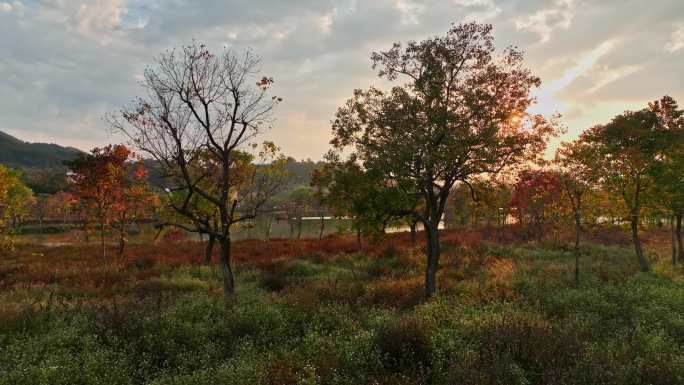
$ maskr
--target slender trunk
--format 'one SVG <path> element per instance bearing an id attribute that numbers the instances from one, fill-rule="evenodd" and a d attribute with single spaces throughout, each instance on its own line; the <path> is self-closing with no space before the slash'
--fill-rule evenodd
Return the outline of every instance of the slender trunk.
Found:
<path id="1" fill-rule="evenodd" d="M 125 215 L 121 220 L 119 232 L 119 244 L 118 257 L 122 257 L 124 253 L 126 241 L 126 236 Z"/>
<path id="2" fill-rule="evenodd" d="M 681 214 L 677 214 L 676 219 L 676 231 L 677 235 L 678 253 L 678 257 L 680 261 L 684 260 L 684 251 L 682 235 L 682 221 L 683 215 Z"/>
<path id="3" fill-rule="evenodd" d="M 361 252 L 362 252 L 363 248 L 362 241 L 361 230 L 359 229 L 358 228 L 356 233 L 357 237 L 357 243 L 358 251 Z"/>
<path id="4" fill-rule="evenodd" d="M 538 242 L 540 242 L 545 238 L 544 225 L 544 220 L 543 213 L 539 213 L 541 214 L 538 214 L 535 220 L 535 228 L 534 232 Z"/>
<path id="5" fill-rule="evenodd" d="M 105 235 L 105 227 L 104 222 L 103 220 L 100 224 L 100 230 L 101 246 L 101 250 L 103 262 L 106 262 L 106 254 Z"/>
<path id="6" fill-rule="evenodd" d="M 223 288 L 225 297 L 227 298 L 231 297 L 234 293 L 234 281 L 233 274 L 231 266 L 231 243 L 230 234 L 224 238 L 220 240 L 221 250 L 221 266 L 223 277 Z"/>
<path id="7" fill-rule="evenodd" d="M 408 225 L 410 226 L 411 238 L 412 245 L 415 246 L 417 243 L 417 230 L 416 228 L 417 224 L 416 222 L 412 222 Z"/>
<path id="8" fill-rule="evenodd" d="M 300 214 L 298 218 L 298 230 L 297 239 L 301 239 L 302 230 L 303 218 L 303 214 Z"/>
<path id="9" fill-rule="evenodd" d="M 205 249 L 204 264 L 206 265 L 210 265 L 211 263 L 213 252 L 215 241 L 215 237 L 212 233 L 208 235 L 208 240 L 206 244 Z"/>
<path id="10" fill-rule="evenodd" d="M 38 216 L 39 228 L 39 232 L 42 233 L 43 233 L 43 215 L 42 208 L 39 212 Z"/>
<path id="11" fill-rule="evenodd" d="M 574 253 L 575 251 L 575 283 L 578 288 L 580 284 L 580 247 L 581 225 L 581 215 L 578 209 L 575 215 L 575 248 Z"/>
<path id="12" fill-rule="evenodd" d="M 256 239 L 256 237 L 254 234 L 256 230 L 256 226 L 257 226 L 255 222 L 249 221 L 250 222 L 246 222 L 247 234 L 246 239 Z"/>
<path id="13" fill-rule="evenodd" d="M 439 265 L 440 249 L 438 227 L 438 221 L 428 221 L 428 223 L 424 223 L 427 245 L 427 263 L 425 279 L 425 294 L 428 299 L 436 293 L 436 276 Z"/>
<path id="14" fill-rule="evenodd" d="M 120 234 L 119 241 L 119 248 L 118 253 L 119 257 L 122 257 L 124 253 L 126 242 L 124 231 L 122 230 Z"/>
<path id="15" fill-rule="evenodd" d="M 633 214 L 631 218 L 631 228 L 632 236 L 636 254 L 637 256 L 641 271 L 646 272 L 650 270 L 648 262 L 644 257 L 642 245 L 638 233 L 639 218 L 638 214 Z"/>
<path id="16" fill-rule="evenodd" d="M 267 241 L 270 240 L 271 229 L 272 223 L 272 217 L 269 215 L 267 215 L 266 221 L 266 234 L 265 238 Z"/>
<path id="17" fill-rule="evenodd" d="M 320 241 L 323 237 L 325 225 L 324 215 L 325 214 L 321 213 L 320 218 L 320 226 L 319 235 L 319 239 Z"/>
<path id="18" fill-rule="evenodd" d="M 126 243 L 125 238 L 121 237 L 119 241 L 119 248 L 118 253 L 119 257 L 123 257 L 124 252 Z"/>
<path id="19" fill-rule="evenodd" d="M 676 216 L 673 214 L 670 219 L 671 237 L 671 244 L 672 260 L 672 264 L 673 268 L 677 264 L 678 252 L 677 237 L 675 221 L 676 223 Z"/>

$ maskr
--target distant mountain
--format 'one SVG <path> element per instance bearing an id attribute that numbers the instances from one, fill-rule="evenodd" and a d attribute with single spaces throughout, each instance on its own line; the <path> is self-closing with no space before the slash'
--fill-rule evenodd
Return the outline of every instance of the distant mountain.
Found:
<path id="1" fill-rule="evenodd" d="M 40 143 L 33 143 L 25 142 L 5 133 L 0 131 L 0 163 L 13 167 L 22 168 L 53 168 L 66 169 L 62 162 L 66 160 L 71 160 L 78 156 L 81 151 L 71 147 L 64 147 L 56 144 Z"/>
<path id="2" fill-rule="evenodd" d="M 75 148 L 62 146 L 55 144 L 25 142 L 10 135 L 0 131 L 0 163 L 10 167 L 22 170 L 26 184 L 33 189 L 34 193 L 46 193 L 51 194 L 68 188 L 65 177 L 67 169 L 63 161 L 74 160 L 82 151 Z M 289 158 L 286 163 L 285 168 L 289 176 L 289 183 L 280 196 L 286 196 L 291 190 L 301 186 L 309 186 L 313 170 L 323 166 L 323 162 L 316 162 L 309 159 L 298 161 L 293 158 Z M 150 171 L 150 183 L 155 187 L 161 189 L 166 185 L 155 162 L 147 159 L 144 164 Z"/>
<path id="3" fill-rule="evenodd" d="M 0 131 L 0 164 L 23 170 L 25 182 L 37 193 L 53 193 L 66 187 L 64 176 L 67 168 L 62 162 L 75 159 L 81 151 L 75 148 L 45 143 L 32 143 L 26 142 Z"/>

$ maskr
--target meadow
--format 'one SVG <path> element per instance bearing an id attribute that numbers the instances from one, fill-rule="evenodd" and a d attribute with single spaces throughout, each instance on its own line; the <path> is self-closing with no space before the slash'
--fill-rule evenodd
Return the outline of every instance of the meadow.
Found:
<path id="1" fill-rule="evenodd" d="M 189 241 L 131 244 L 124 257 L 101 261 L 96 244 L 49 246 L 19 244 L 15 253 L 0 259 L 0 384 L 152 384 L 159 385 L 224 384 L 676 384 L 684 382 L 684 270 L 670 266 L 667 232 L 650 231 L 644 238 L 653 271 L 642 273 L 626 235 L 617 231 L 600 233 L 582 247 L 582 279 L 579 288 L 573 282 L 574 254 L 565 240 L 522 242 L 509 233 L 482 230 L 442 231 L 443 249 L 438 296 L 424 300 L 424 244 L 413 245 L 408 234 L 393 234 L 358 251 L 355 237 L 339 235 L 318 239 L 256 241 L 235 241 L 236 295 L 228 300 L 223 296 L 220 269 L 202 264 L 204 246 Z"/>
<path id="2" fill-rule="evenodd" d="M 313 2 L 296 6 L 252 2 L 173 5 L 145 0 L 42 5 L 0 1 L 0 21 L 19 19 L 10 41 L 32 29 L 43 35 L 2 56 L 0 90 L 17 91 L 4 103 L 2 129 L 28 138 L 57 141 L 90 149 L 27 142 L 0 131 L 0 385 L 339 385 L 487 385 L 684 384 L 684 112 L 675 100 L 682 97 L 680 54 L 684 47 L 684 24 L 660 16 L 684 14 L 684 9 L 653 4 L 619 18 L 616 5 L 586 12 L 590 3 L 571 0 L 503 3 L 495 0 L 426 2 Z M 607 20 L 628 20 L 611 33 Z M 265 60 L 248 46 L 261 46 Z M 26 64 L 14 59 L 30 51 Z M 650 80 L 638 87 L 634 76 Z M 48 50 L 32 41 L 49 41 Z"/>

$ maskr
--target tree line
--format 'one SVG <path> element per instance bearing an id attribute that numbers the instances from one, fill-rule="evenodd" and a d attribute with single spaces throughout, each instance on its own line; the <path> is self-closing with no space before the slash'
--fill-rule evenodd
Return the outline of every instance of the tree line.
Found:
<path id="1" fill-rule="evenodd" d="M 523 52 L 513 46 L 497 52 L 490 24 L 469 23 L 454 25 L 443 35 L 395 45 L 371 55 L 372 68 L 392 85 L 389 89 L 358 89 L 337 111 L 332 122 L 332 142 L 324 162 L 311 174 L 310 183 L 283 195 L 290 176 L 287 170 L 288 159 L 276 144 L 258 139 L 274 122 L 274 111 L 284 99 L 272 94 L 273 78 L 261 74 L 260 58 L 251 51 L 239 52 L 227 49 L 217 55 L 198 43 L 161 53 L 144 72 L 144 94 L 117 113 L 107 115 L 108 126 L 128 138 L 130 147 L 119 145 L 96 149 L 69 163 L 71 194 L 59 196 L 66 201 L 78 201 L 99 226 L 103 255 L 106 259 L 105 233 L 113 229 L 119 236 L 119 254 L 125 249 L 127 224 L 154 208 L 159 208 L 158 229 L 173 227 L 207 236 L 207 257 L 218 244 L 226 297 L 234 293 L 231 245 L 235 229 L 273 208 L 273 199 L 281 197 L 287 218 L 298 218 L 291 229 L 292 237 L 307 210 L 320 216 L 322 238 L 326 216 L 350 218 L 358 240 L 381 238 L 389 227 L 407 225 L 416 241 L 420 225 L 426 244 L 425 296 L 437 293 L 437 273 L 440 268 L 440 229 L 445 220 L 451 225 L 486 222 L 500 226 L 513 222 L 531 238 L 539 238 L 563 221 L 572 224 L 576 260 L 575 279 L 579 285 L 581 243 L 588 230 L 603 223 L 628 223 L 637 261 L 644 272 L 650 268 L 639 234 L 645 218 L 666 218 L 672 227 L 672 264 L 684 260 L 681 225 L 684 208 L 684 113 L 673 98 L 665 96 L 636 111 L 626 111 L 606 123 L 590 127 L 572 142 L 562 143 L 552 161 L 543 158 L 549 140 L 563 132 L 560 116 L 546 117 L 528 112 L 536 102 L 532 91 L 542 83 L 524 64 Z M 152 191 L 142 159 L 153 164 L 163 181 L 163 190 Z M 10 211 L 0 203 L 0 229 Z"/>

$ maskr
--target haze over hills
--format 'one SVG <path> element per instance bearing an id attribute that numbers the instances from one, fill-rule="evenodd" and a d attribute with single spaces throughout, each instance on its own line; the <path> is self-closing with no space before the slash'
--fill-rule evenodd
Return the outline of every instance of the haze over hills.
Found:
<path id="1" fill-rule="evenodd" d="M 24 179 L 28 186 L 36 193 L 53 193 L 66 189 L 66 182 L 64 177 L 67 169 L 63 162 L 75 159 L 82 151 L 72 147 L 67 147 L 52 143 L 32 143 L 23 141 L 0 130 L 0 163 L 10 167 L 22 170 Z M 320 167 L 324 163 L 307 160 L 298 161 L 290 158 L 287 163 L 286 168 L 290 176 L 289 188 L 295 188 L 299 186 L 307 186 L 310 181 L 310 176 L 314 169 Z M 154 170 L 154 162 L 150 162 L 145 164 L 152 171 L 150 181 L 154 187 L 163 187 L 163 183 Z"/>
<path id="2" fill-rule="evenodd" d="M 82 152 L 75 148 L 62 146 L 52 143 L 32 143 L 23 141 L 4 132 L 0 131 L 0 163 L 10 167 L 22 170 L 23 178 L 29 187 L 36 193 L 53 193 L 65 189 L 66 185 L 65 176 L 66 168 L 64 161 L 73 160 Z"/>
<path id="3" fill-rule="evenodd" d="M 72 147 L 66 147 L 51 143 L 32 143 L 26 142 L 0 131 L 0 163 L 11 167 L 26 168 L 53 168 L 63 170 L 67 168 L 63 165 L 63 161 L 74 159 L 81 151 Z"/>

